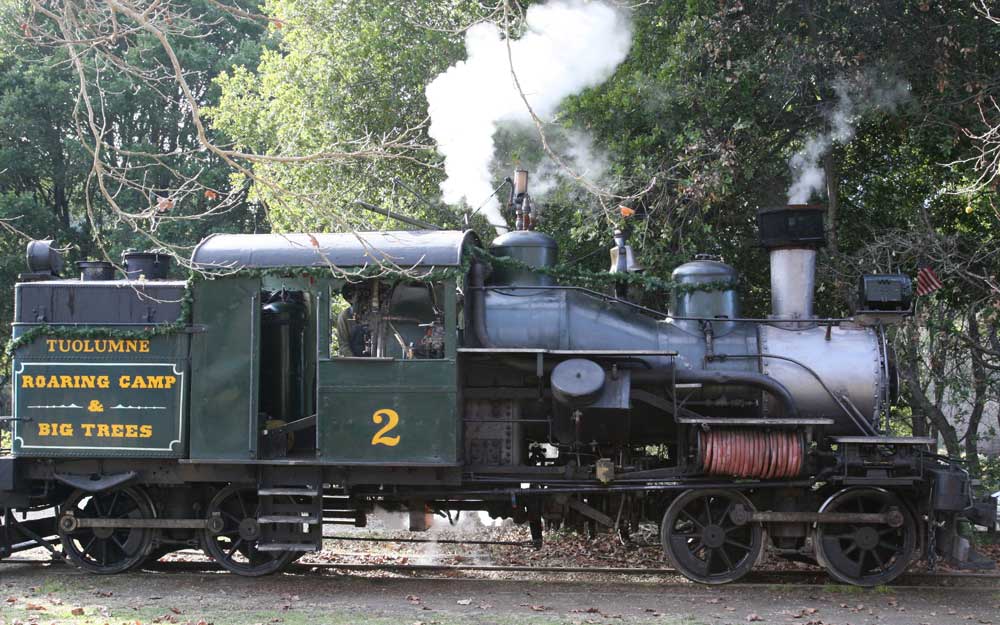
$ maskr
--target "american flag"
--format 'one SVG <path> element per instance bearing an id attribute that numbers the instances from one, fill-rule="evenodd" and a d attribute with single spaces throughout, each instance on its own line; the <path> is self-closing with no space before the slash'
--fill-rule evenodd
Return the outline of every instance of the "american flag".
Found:
<path id="1" fill-rule="evenodd" d="M 918 268 L 916 293 L 917 297 L 926 295 L 938 289 L 942 288 L 943 284 L 933 270 L 929 265 L 924 264 Z"/>

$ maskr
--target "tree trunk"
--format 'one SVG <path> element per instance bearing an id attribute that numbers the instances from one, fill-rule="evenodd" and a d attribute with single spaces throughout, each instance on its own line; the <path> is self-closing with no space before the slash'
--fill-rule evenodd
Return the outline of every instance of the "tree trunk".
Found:
<path id="1" fill-rule="evenodd" d="M 981 473 L 978 452 L 978 432 L 986 403 L 987 383 L 987 377 L 985 364 L 982 353 L 974 346 L 969 349 L 974 393 L 972 410 L 969 416 L 968 425 L 964 443 L 967 461 L 972 475 L 979 477 Z M 974 311 L 970 310 L 967 315 L 967 334 L 977 345 L 981 344 L 981 337 L 978 320 Z"/>
<path id="2" fill-rule="evenodd" d="M 957 457 L 961 455 L 961 446 L 955 429 L 940 408 L 940 398 L 943 394 L 939 376 L 935 376 L 935 401 L 931 400 L 927 395 L 921 382 L 919 368 L 921 361 L 919 354 L 919 328 L 911 327 L 905 334 L 904 346 L 905 358 L 899 360 L 897 365 L 901 378 L 905 381 L 910 404 L 924 414 L 940 434 L 949 455 Z M 936 362 L 942 362 L 944 357 L 938 357 Z"/>
<path id="3" fill-rule="evenodd" d="M 917 410 L 915 406 L 911 406 L 911 428 L 913 436 L 920 437 L 924 437 L 929 436 L 927 419 L 924 413 Z"/>

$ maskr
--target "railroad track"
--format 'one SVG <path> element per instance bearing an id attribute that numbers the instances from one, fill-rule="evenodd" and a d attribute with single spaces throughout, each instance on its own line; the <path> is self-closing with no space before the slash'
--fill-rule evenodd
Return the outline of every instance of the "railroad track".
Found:
<path id="1" fill-rule="evenodd" d="M 294 575 L 318 571 L 379 571 L 403 573 L 445 573 L 468 572 L 549 575 L 569 574 L 580 575 L 613 575 L 633 577 L 675 577 L 681 574 L 673 568 L 594 567 L 502 565 L 327 562 L 295 562 L 285 571 Z M 889 587 L 948 585 L 975 581 L 990 585 L 1000 584 L 1000 572 L 987 573 L 952 571 L 912 571 L 905 574 Z M 833 583 L 823 570 L 755 569 L 738 583 L 751 585 L 782 584 L 823 585 Z M 142 566 L 146 570 L 173 573 L 221 571 L 222 567 L 207 558 L 161 561 Z M 0 559 L 0 564 L 38 566 L 61 565 L 66 563 L 57 559 Z"/>

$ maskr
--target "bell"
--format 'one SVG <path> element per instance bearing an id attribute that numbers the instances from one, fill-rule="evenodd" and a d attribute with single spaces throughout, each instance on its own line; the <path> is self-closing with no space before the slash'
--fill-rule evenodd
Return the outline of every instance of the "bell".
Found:
<path id="1" fill-rule="evenodd" d="M 642 271 L 643 267 L 636 261 L 632 247 L 626 243 L 626 239 L 619 230 L 615 232 L 615 241 L 616 245 L 610 249 L 610 263 L 609 273 L 629 272 L 629 273 Z"/>

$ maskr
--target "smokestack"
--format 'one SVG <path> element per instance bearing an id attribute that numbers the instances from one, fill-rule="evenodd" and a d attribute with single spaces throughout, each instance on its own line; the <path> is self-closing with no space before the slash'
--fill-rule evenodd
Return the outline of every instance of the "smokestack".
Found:
<path id="1" fill-rule="evenodd" d="M 757 214 L 761 245 L 769 250 L 771 278 L 772 318 L 786 320 L 805 320 L 813 318 L 813 307 L 815 283 L 815 265 L 817 249 L 825 244 L 824 214 L 825 208 L 819 205 L 793 204 L 762 210 Z"/>

